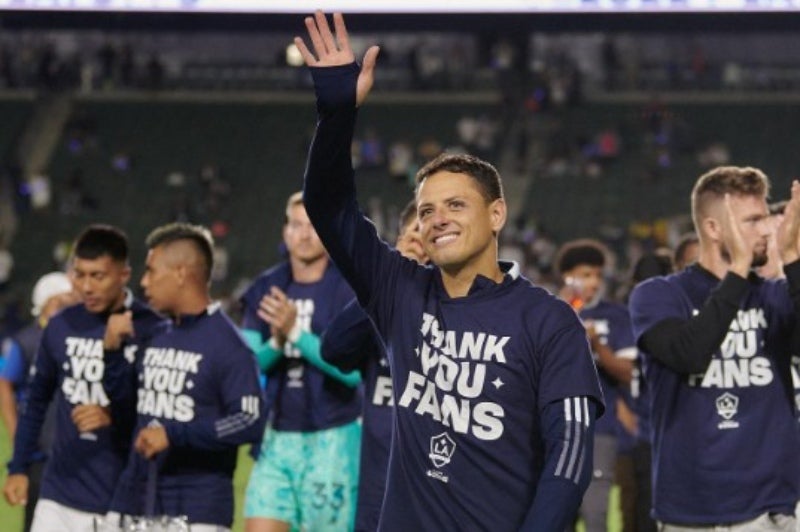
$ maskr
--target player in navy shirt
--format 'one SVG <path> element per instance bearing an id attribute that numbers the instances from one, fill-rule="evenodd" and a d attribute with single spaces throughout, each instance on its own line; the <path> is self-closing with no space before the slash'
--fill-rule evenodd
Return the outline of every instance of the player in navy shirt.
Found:
<path id="1" fill-rule="evenodd" d="M 468 155 L 444 155 L 430 162 L 418 172 L 417 207 L 424 250 L 435 266 L 424 267 L 402 256 L 379 239 L 373 226 L 358 209 L 350 153 L 357 106 L 362 104 L 372 84 L 377 47 L 368 49 L 362 69 L 355 63 L 341 15 L 334 15 L 336 38 L 321 11 L 305 21 L 316 54 L 310 52 L 300 37 L 294 39 L 314 77 L 319 118 L 306 172 L 304 196 L 310 217 L 330 254 L 351 285 L 385 341 L 392 374 L 395 412 L 388 479 L 379 530 L 563 530 L 576 510 L 590 478 L 594 417 L 602 408 L 602 398 L 583 326 L 569 306 L 519 276 L 517 266 L 497 262 L 497 237 L 507 218 L 499 176 L 493 166 Z"/>
<path id="2" fill-rule="evenodd" d="M 74 285 L 82 299 L 82 304 L 71 306 L 52 318 L 44 332 L 36 359 L 25 408 L 20 417 L 15 438 L 14 455 L 8 467 L 9 475 L 3 492 L 10 504 L 25 504 L 28 480 L 26 472 L 38 447 L 38 439 L 49 402 L 54 399 L 57 408 L 54 441 L 50 458 L 47 463 L 32 526 L 33 530 L 52 530 L 89 529 L 107 512 L 118 476 L 124 465 L 130 443 L 130 427 L 115 417 L 116 411 L 103 386 L 103 340 L 108 322 L 114 313 L 129 310 L 137 332 L 137 340 L 146 339 L 161 320 L 149 308 L 135 300 L 125 287 L 130 277 L 127 237 L 118 228 L 96 225 L 86 229 L 76 241 L 72 266 Z"/>
<path id="3" fill-rule="evenodd" d="M 603 277 L 608 251 L 600 242 L 590 239 L 581 239 L 568 242 L 560 249 L 555 261 L 563 282 L 561 297 L 570 303 L 579 314 L 588 334 L 606 404 L 606 414 L 599 419 L 595 428 L 593 479 L 584 497 L 580 512 L 588 532 L 605 531 L 611 489 L 617 456 L 620 424 L 617 418 L 617 402 L 620 396 L 620 388 L 628 386 L 631 381 L 637 351 L 632 336 L 630 318 L 626 306 L 604 300 L 604 281 Z"/>
<path id="4" fill-rule="evenodd" d="M 324 335 L 321 349 L 323 358 L 346 372 L 358 369 L 363 376 L 364 388 L 364 399 L 358 497 L 355 527 L 356 532 L 377 530 L 385 489 L 390 447 L 393 410 L 393 399 L 390 370 L 383 344 L 367 314 L 354 300 L 335 318 Z M 396 248 L 402 255 L 424 265 L 427 261 L 419 235 L 416 205 L 412 200 L 401 213 L 399 231 Z"/>
<path id="5" fill-rule="evenodd" d="M 688 525 L 711 528 L 734 525 L 736 530 L 795 530 L 793 513 L 800 481 L 800 442 L 791 391 L 790 358 L 796 350 L 796 326 L 800 295 L 800 243 L 800 183 L 793 182 L 785 220 L 777 239 L 787 281 L 763 280 L 750 270 L 767 262 L 767 241 L 771 231 L 766 201 L 770 182 L 759 169 L 721 166 L 700 177 L 692 191 L 692 215 L 700 243 L 699 262 L 675 274 L 646 281 L 635 288 L 629 301 L 636 339 L 645 356 L 645 377 L 651 396 L 653 440 L 653 516 L 665 524 L 663 530 L 682 530 Z"/>
<path id="6" fill-rule="evenodd" d="M 332 263 L 308 218 L 301 194 L 297 192 L 288 199 L 283 235 L 290 259 L 262 273 L 241 297 L 244 309 L 243 329 L 266 374 L 270 417 L 261 453 L 252 472 L 246 493 L 245 514 L 250 530 L 281 530 L 290 527 L 324 531 L 351 529 L 355 518 L 361 426 L 357 419 L 361 411 L 360 378 L 357 372 L 344 373 L 322 359 L 320 353 L 320 337 L 331 321 L 353 297 L 353 292 Z"/>
<path id="7" fill-rule="evenodd" d="M 118 402 L 126 402 L 137 412 L 134 447 L 120 482 L 112 509 L 118 512 L 186 518 L 193 531 L 216 531 L 233 525 L 233 477 L 239 445 L 257 441 L 263 429 L 258 371 L 252 353 L 230 320 L 211 299 L 208 291 L 213 263 L 211 235 L 205 228 L 176 222 L 154 230 L 147 238 L 148 253 L 145 272 L 141 284 L 152 307 L 171 318 L 137 354 L 134 365 L 129 364 L 122 352 L 135 334 L 129 313 L 117 315 L 110 324 L 106 346 L 108 371 L 107 386 Z M 147 482 L 156 486 L 148 501 Z"/>
<path id="8" fill-rule="evenodd" d="M 78 294 L 74 291 L 69 276 L 63 272 L 51 272 L 41 277 L 34 286 L 32 297 L 34 322 L 4 341 L 1 348 L 4 364 L 0 373 L 0 408 L 4 424 L 12 442 L 16 431 L 19 410 L 26 401 L 29 373 L 39 347 L 44 328 L 51 317 L 62 309 L 78 302 Z M 39 449 L 28 469 L 28 501 L 25 507 L 24 530 L 29 530 L 32 522 L 33 512 L 38 496 L 44 465 L 52 445 L 55 420 L 55 403 L 51 403 L 39 438 Z"/>

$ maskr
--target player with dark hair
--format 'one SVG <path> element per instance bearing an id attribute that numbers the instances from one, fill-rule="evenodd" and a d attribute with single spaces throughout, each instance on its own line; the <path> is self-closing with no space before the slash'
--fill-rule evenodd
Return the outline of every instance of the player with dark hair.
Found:
<path id="1" fill-rule="evenodd" d="M 358 418 L 361 411 L 358 372 L 345 373 L 323 360 L 320 354 L 320 337 L 331 321 L 353 297 L 353 292 L 331 262 L 307 215 L 302 195 L 299 191 L 288 198 L 283 235 L 290 259 L 262 273 L 241 297 L 244 309 L 243 329 L 267 377 L 267 392 L 271 418 L 264 435 L 264 443 L 248 484 L 245 503 L 246 528 L 252 532 L 298 529 L 339 531 L 352 529 L 356 508 L 359 451 L 361 428 Z"/>
<path id="2" fill-rule="evenodd" d="M 135 300 L 126 287 L 130 277 L 127 236 L 117 228 L 104 225 L 92 225 L 82 232 L 75 244 L 72 262 L 73 282 L 83 303 L 69 307 L 51 319 L 45 331 L 37 354 L 25 409 L 20 417 L 4 495 L 10 504 L 25 504 L 28 484 L 26 472 L 38 447 L 37 442 L 49 402 L 56 400 L 56 424 L 52 451 L 44 473 L 39 500 L 34 515 L 32 530 L 91 530 L 108 510 L 118 476 L 124 465 L 130 445 L 130 434 L 122 420 L 115 419 L 117 405 L 111 404 L 103 384 L 104 365 L 103 343 L 108 323 L 123 311 L 131 318 L 136 335 L 127 354 L 131 356 L 139 342 L 146 339 L 161 319 L 147 307 Z"/>
<path id="3" fill-rule="evenodd" d="M 632 336 L 630 318 L 626 306 L 604 300 L 604 270 L 609 252 L 603 244 L 593 239 L 581 239 L 568 242 L 559 250 L 555 262 L 563 283 L 560 296 L 572 305 L 582 320 L 589 338 L 606 404 L 606 413 L 596 424 L 593 454 L 594 460 L 593 477 L 582 503 L 580 512 L 588 532 L 605 531 L 606 522 L 618 448 L 618 441 L 622 428 L 617 417 L 617 404 L 620 399 L 620 390 L 630 384 L 637 352 Z"/>
<path id="4" fill-rule="evenodd" d="M 360 370 L 364 381 L 364 404 L 362 418 L 362 433 L 355 532 L 375 531 L 378 525 L 385 489 L 391 439 L 393 400 L 391 378 L 388 361 L 382 341 L 365 311 L 354 300 L 333 320 L 323 336 L 321 352 L 324 359 L 344 371 Z M 422 264 L 427 262 L 419 235 L 415 200 L 411 201 L 401 212 L 396 248 L 403 256 Z"/>
<path id="5" fill-rule="evenodd" d="M 310 52 L 300 37 L 294 39 L 314 77 L 319 119 L 306 170 L 304 197 L 310 218 L 329 252 L 384 338 L 392 374 L 395 413 L 388 479 L 379 530 L 563 530 L 576 510 L 591 474 L 594 417 L 602 410 L 602 398 L 583 327 L 569 306 L 519 276 L 518 266 L 497 260 L 498 235 L 507 218 L 499 175 L 492 166 L 472 156 L 444 154 L 424 166 L 418 174 L 416 200 L 423 248 L 433 264 L 425 267 L 402 257 L 379 239 L 374 227 L 358 209 L 350 153 L 357 107 L 363 103 L 372 85 L 378 47 L 368 49 L 362 68 L 355 63 L 342 15 L 334 15 L 335 37 L 321 11 L 305 21 L 315 53 Z"/>
<path id="6" fill-rule="evenodd" d="M 651 396 L 651 418 L 653 434 L 653 514 L 665 531 L 702 530 L 795 530 L 794 507 L 800 492 L 800 441 L 792 397 L 789 366 L 791 354 L 796 353 L 797 312 L 800 306 L 800 182 L 793 182 L 785 220 L 776 238 L 788 281 L 763 280 L 751 271 L 767 261 L 767 241 L 772 230 L 766 201 L 770 181 L 759 169 L 721 166 L 699 177 L 692 192 L 692 214 L 700 245 L 698 262 L 670 276 L 653 278 L 637 286 L 629 300 L 635 335 L 645 358 L 645 377 Z"/>
<path id="7" fill-rule="evenodd" d="M 174 222 L 158 228 L 147 237 L 148 256 L 141 284 L 151 305 L 170 319 L 137 354 L 135 364 L 130 364 L 122 354 L 133 334 L 129 313 L 119 315 L 109 325 L 108 339 L 105 346 L 108 369 L 106 383 L 115 400 L 129 405 L 137 414 L 134 444 L 127 466 L 121 477 L 112 510 L 137 515 L 148 513 L 174 518 L 185 517 L 191 530 L 214 532 L 231 527 L 233 522 L 233 477 L 239 445 L 257 441 L 263 429 L 258 372 L 252 354 L 234 325 L 209 295 L 213 243 L 210 233 L 203 227 Z M 147 482 L 156 483 L 151 508 L 147 508 Z"/>

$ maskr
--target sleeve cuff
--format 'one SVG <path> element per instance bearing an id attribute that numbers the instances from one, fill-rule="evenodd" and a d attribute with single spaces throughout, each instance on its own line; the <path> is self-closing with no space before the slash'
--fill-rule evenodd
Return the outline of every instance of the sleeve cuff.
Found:
<path id="1" fill-rule="evenodd" d="M 7 465 L 7 470 L 9 475 L 16 474 L 27 474 L 27 467 L 23 466 L 18 463 L 13 461 L 9 461 Z"/>
<path id="2" fill-rule="evenodd" d="M 738 307 L 742 297 L 746 294 L 750 284 L 748 280 L 732 272 L 728 272 L 716 289 L 715 294 L 724 302 Z"/>
<path id="3" fill-rule="evenodd" d="M 783 265 L 783 270 L 786 276 L 789 286 L 794 290 L 800 290 L 800 260 L 799 260 Z"/>
<path id="4" fill-rule="evenodd" d="M 180 447 L 186 445 L 186 425 L 181 423 L 170 423 L 165 425 L 166 433 L 171 447 Z"/>

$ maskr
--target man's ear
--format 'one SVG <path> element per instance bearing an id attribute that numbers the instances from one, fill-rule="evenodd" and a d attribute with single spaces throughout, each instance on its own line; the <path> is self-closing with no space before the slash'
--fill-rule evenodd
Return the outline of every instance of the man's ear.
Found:
<path id="1" fill-rule="evenodd" d="M 492 231 L 496 236 L 500 231 L 504 226 L 507 219 L 507 206 L 503 198 L 498 198 L 490 203 L 489 207 L 490 215 L 490 220 Z"/>
<path id="2" fill-rule="evenodd" d="M 700 227 L 700 231 L 704 234 L 708 236 L 711 241 L 723 241 L 723 226 L 718 219 L 711 216 L 706 216 L 701 220 Z"/>

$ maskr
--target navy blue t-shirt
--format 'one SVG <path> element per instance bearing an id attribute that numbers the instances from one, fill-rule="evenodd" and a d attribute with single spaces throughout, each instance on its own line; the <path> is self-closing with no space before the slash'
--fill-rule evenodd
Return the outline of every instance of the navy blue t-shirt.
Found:
<path id="1" fill-rule="evenodd" d="M 123 420 L 112 417 L 112 426 L 80 434 L 71 418 L 71 410 L 79 404 L 96 404 L 113 407 L 103 384 L 104 373 L 103 340 L 109 314 L 92 314 L 80 303 L 65 309 L 50 320 L 44 332 L 35 363 L 24 410 L 21 414 L 15 440 L 14 455 L 9 465 L 9 473 L 24 473 L 38 448 L 37 440 L 50 399 L 56 401 L 56 423 L 52 450 L 43 475 L 40 498 L 49 499 L 72 508 L 93 513 L 106 513 L 120 473 L 123 469 L 130 445 L 130 426 Z M 125 353 L 132 357 L 140 342 L 146 341 L 163 320 L 146 306 L 129 296 L 125 304 L 133 313 L 133 323 L 136 336 Z"/>
<path id="2" fill-rule="evenodd" d="M 798 498 L 800 478 L 800 439 L 790 392 L 783 383 L 789 371 L 789 339 L 795 319 L 795 312 L 785 281 L 768 281 L 752 280 L 721 346 L 715 351 L 705 372 L 698 374 L 680 374 L 645 353 L 645 376 L 651 395 L 653 442 L 653 491 L 654 517 L 663 522 L 693 524 L 731 523 L 750 519 L 767 511 L 791 514 Z M 637 342 L 652 327 L 668 319 L 688 320 L 700 310 L 720 280 L 696 264 L 676 274 L 650 279 L 637 286 L 631 295 L 630 308 Z"/>
<path id="3" fill-rule="evenodd" d="M 355 531 L 373 531 L 377 529 L 385 490 L 391 440 L 393 409 L 393 399 L 390 369 L 383 344 L 367 314 L 354 300 L 332 321 L 323 337 L 321 351 L 324 359 L 344 371 L 361 370 L 364 389 L 363 417 L 358 496 Z"/>
<path id="4" fill-rule="evenodd" d="M 633 338 L 629 314 L 627 308 L 623 305 L 602 300 L 595 305 L 581 309 L 579 315 L 584 322 L 590 321 L 594 323 L 595 329 L 602 343 L 610 348 L 615 356 L 634 360 L 636 355 L 636 348 Z M 596 433 L 617 436 L 620 430 L 617 414 L 616 401 L 620 394 L 620 383 L 607 373 L 599 364 L 597 370 L 606 404 L 605 414 L 596 423 Z"/>
<path id="5" fill-rule="evenodd" d="M 508 269 L 501 284 L 478 275 L 467 297 L 451 298 L 446 294 L 438 268 L 419 266 L 380 240 L 374 227 L 358 209 L 349 150 L 355 119 L 355 65 L 313 70 L 320 119 L 308 163 L 304 193 L 307 212 L 331 256 L 369 314 L 385 342 L 392 373 L 395 413 L 387 488 L 380 525 L 380 530 L 518 530 L 533 507 L 546 457 L 542 414 L 554 404 L 568 411 L 567 398 L 575 398 L 577 423 L 590 414 L 587 397 L 602 406 L 602 397 L 583 326 L 567 304 Z M 581 463 L 563 452 L 566 469 L 555 468 L 559 475 Z M 580 501 L 556 501 L 571 511 Z M 571 482 L 562 477 L 557 480 L 567 486 Z"/>
<path id="6" fill-rule="evenodd" d="M 12 338 L 8 338 L 3 341 L 0 349 L 4 363 L 0 372 L 0 378 L 10 383 L 13 387 L 18 411 L 23 410 L 27 397 L 30 371 L 41 342 L 43 331 L 38 322 L 34 322 L 15 334 Z M 33 457 L 34 461 L 44 461 L 47 457 L 52 444 L 56 413 L 55 403 L 51 402 L 40 432 L 39 443 L 39 451 Z"/>
<path id="7" fill-rule="evenodd" d="M 155 423 L 166 428 L 170 446 L 155 458 L 157 465 L 156 515 L 187 516 L 190 523 L 204 523 L 230 527 L 233 521 L 233 492 L 232 479 L 239 445 L 257 441 L 263 432 L 264 424 L 260 414 L 262 399 L 255 359 L 229 318 L 214 304 L 201 314 L 194 316 L 181 316 L 179 322 L 170 322 L 137 354 L 135 365 L 131 365 L 118 353 L 109 353 L 106 359 L 115 386 L 133 386 L 136 390 L 136 432 Z M 113 509 L 122 513 L 140 515 L 145 511 L 148 461 L 132 449 L 116 494 Z"/>
<path id="8" fill-rule="evenodd" d="M 311 432 L 335 427 L 354 421 L 360 415 L 361 403 L 358 390 L 347 386 L 327 376 L 305 360 L 295 348 L 287 343 L 284 355 L 267 373 L 267 396 L 271 413 L 272 426 L 279 431 Z M 271 338 L 269 325 L 257 316 L 260 301 L 274 285 L 284 291 L 289 299 L 294 302 L 298 310 L 297 318 L 303 330 L 321 337 L 330 322 L 354 296 L 352 291 L 337 269 L 331 265 L 327 267 L 321 280 L 313 283 L 298 283 L 292 279 L 289 264 L 282 263 L 261 274 L 241 297 L 244 313 L 242 327 L 260 332 L 264 342 Z"/>

